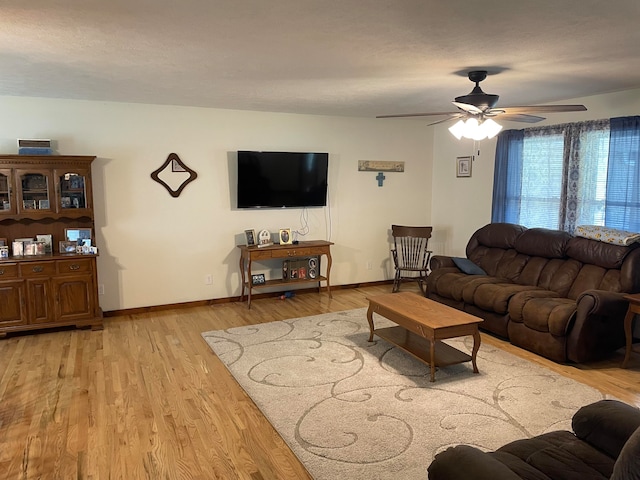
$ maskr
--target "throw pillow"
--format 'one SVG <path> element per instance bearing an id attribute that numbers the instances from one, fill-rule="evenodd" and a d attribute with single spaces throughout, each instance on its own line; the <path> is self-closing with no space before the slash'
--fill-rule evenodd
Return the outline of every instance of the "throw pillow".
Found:
<path id="1" fill-rule="evenodd" d="M 486 272 L 480 267 L 467 258 L 457 257 L 453 257 L 452 260 L 460 270 L 467 274 L 472 275 L 486 275 Z"/>
<path id="2" fill-rule="evenodd" d="M 640 428 L 637 428 L 631 436 L 622 449 L 614 466 L 613 473 L 609 480 L 640 480 Z"/>

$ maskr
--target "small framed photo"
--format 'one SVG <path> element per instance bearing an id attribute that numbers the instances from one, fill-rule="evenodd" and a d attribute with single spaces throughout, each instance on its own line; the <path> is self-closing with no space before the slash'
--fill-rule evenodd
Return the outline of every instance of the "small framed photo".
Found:
<path id="1" fill-rule="evenodd" d="M 256 244 L 256 234 L 255 230 L 245 230 L 244 233 L 245 233 L 246 241 L 247 246 L 255 246 Z"/>
<path id="2" fill-rule="evenodd" d="M 8 246 L 7 239 L 8 238 L 0 238 L 0 247 L 3 246 Z"/>
<path id="3" fill-rule="evenodd" d="M 88 242 L 91 246 L 92 242 L 92 232 L 90 228 L 65 228 L 65 239 L 68 241 L 75 241 L 77 244 L 82 245 L 86 244 Z"/>
<path id="4" fill-rule="evenodd" d="M 12 244 L 12 255 L 15 256 L 23 256 L 24 254 L 24 246 L 23 242 L 19 241 L 13 241 Z"/>
<path id="5" fill-rule="evenodd" d="M 291 229 L 280 229 L 279 232 L 279 243 L 282 244 L 292 244 L 292 240 Z"/>
<path id="6" fill-rule="evenodd" d="M 43 242 L 45 245 L 45 253 L 53 253 L 53 242 L 52 235 L 48 234 L 44 234 L 40 235 L 41 234 L 37 235 L 36 236 L 36 240 L 39 242 Z"/>
<path id="7" fill-rule="evenodd" d="M 457 157 L 456 162 L 456 177 L 471 177 L 472 169 L 472 162 L 473 158 L 471 155 L 466 157 Z"/>
<path id="8" fill-rule="evenodd" d="M 63 254 L 66 253 L 76 253 L 77 247 L 77 241 L 60 241 L 59 244 L 59 253 Z"/>
<path id="9" fill-rule="evenodd" d="M 23 207 L 25 210 L 30 209 L 36 209 L 36 200 L 23 200 Z"/>
<path id="10" fill-rule="evenodd" d="M 252 277 L 252 285 L 264 285 L 266 282 L 265 275 L 263 274 L 253 274 Z"/>
<path id="11" fill-rule="evenodd" d="M 71 208 L 71 197 L 66 196 L 62 196 L 60 200 L 60 204 L 61 208 Z"/>
<path id="12" fill-rule="evenodd" d="M 39 200 L 38 204 L 38 208 L 41 209 L 49 209 L 50 207 L 50 205 L 49 200 Z"/>

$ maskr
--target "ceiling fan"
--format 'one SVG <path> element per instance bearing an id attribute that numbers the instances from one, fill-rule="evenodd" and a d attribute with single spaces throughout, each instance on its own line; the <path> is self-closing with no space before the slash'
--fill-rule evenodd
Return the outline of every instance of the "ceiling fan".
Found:
<path id="1" fill-rule="evenodd" d="M 500 96 L 483 92 L 479 85 L 487 76 L 487 70 L 476 70 L 468 72 L 468 79 L 476 84 L 473 90 L 467 95 L 456 97 L 452 103 L 459 109 L 454 112 L 437 112 L 406 114 L 380 115 L 375 118 L 419 117 L 424 116 L 445 116 L 449 117 L 429 124 L 434 125 L 454 119 L 466 119 L 460 121 L 450 129 L 455 136 L 460 138 L 466 134 L 457 135 L 452 129 L 459 125 L 458 131 L 462 133 L 462 123 L 468 124 L 469 128 L 477 129 L 486 123 L 484 130 L 488 132 L 495 131 L 494 135 L 485 135 L 481 138 L 490 138 L 499 132 L 502 127 L 491 119 L 499 116 L 502 120 L 530 123 L 536 123 L 546 118 L 531 114 L 583 111 L 587 110 L 584 105 L 545 105 L 535 106 L 495 107 Z M 469 136 L 468 138 L 482 139 Z"/>

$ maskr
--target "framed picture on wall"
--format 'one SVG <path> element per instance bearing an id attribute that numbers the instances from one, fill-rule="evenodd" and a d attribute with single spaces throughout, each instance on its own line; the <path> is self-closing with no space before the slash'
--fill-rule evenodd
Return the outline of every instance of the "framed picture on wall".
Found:
<path id="1" fill-rule="evenodd" d="M 471 155 L 466 157 L 457 157 L 456 162 L 456 177 L 471 177 L 472 167 L 472 162 L 473 158 Z"/>

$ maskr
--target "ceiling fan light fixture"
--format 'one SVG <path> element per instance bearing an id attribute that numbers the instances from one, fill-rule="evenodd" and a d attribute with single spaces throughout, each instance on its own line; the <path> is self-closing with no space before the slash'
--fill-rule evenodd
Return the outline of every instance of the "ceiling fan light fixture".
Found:
<path id="1" fill-rule="evenodd" d="M 501 131 L 503 127 L 499 124 L 493 120 L 489 118 L 484 121 L 480 126 L 484 133 L 486 138 L 490 139 L 494 137 Z"/>
<path id="2" fill-rule="evenodd" d="M 453 135 L 459 140 L 462 138 L 465 132 L 465 122 L 462 120 L 460 120 L 457 122 L 452 126 L 448 129 L 451 133 Z"/>
<path id="3" fill-rule="evenodd" d="M 502 126 L 491 119 L 486 119 L 480 123 L 476 117 L 472 117 L 465 120 L 460 120 L 448 129 L 459 141 L 462 137 L 478 141 L 489 138 L 489 139 L 494 137 L 502 130 Z"/>

